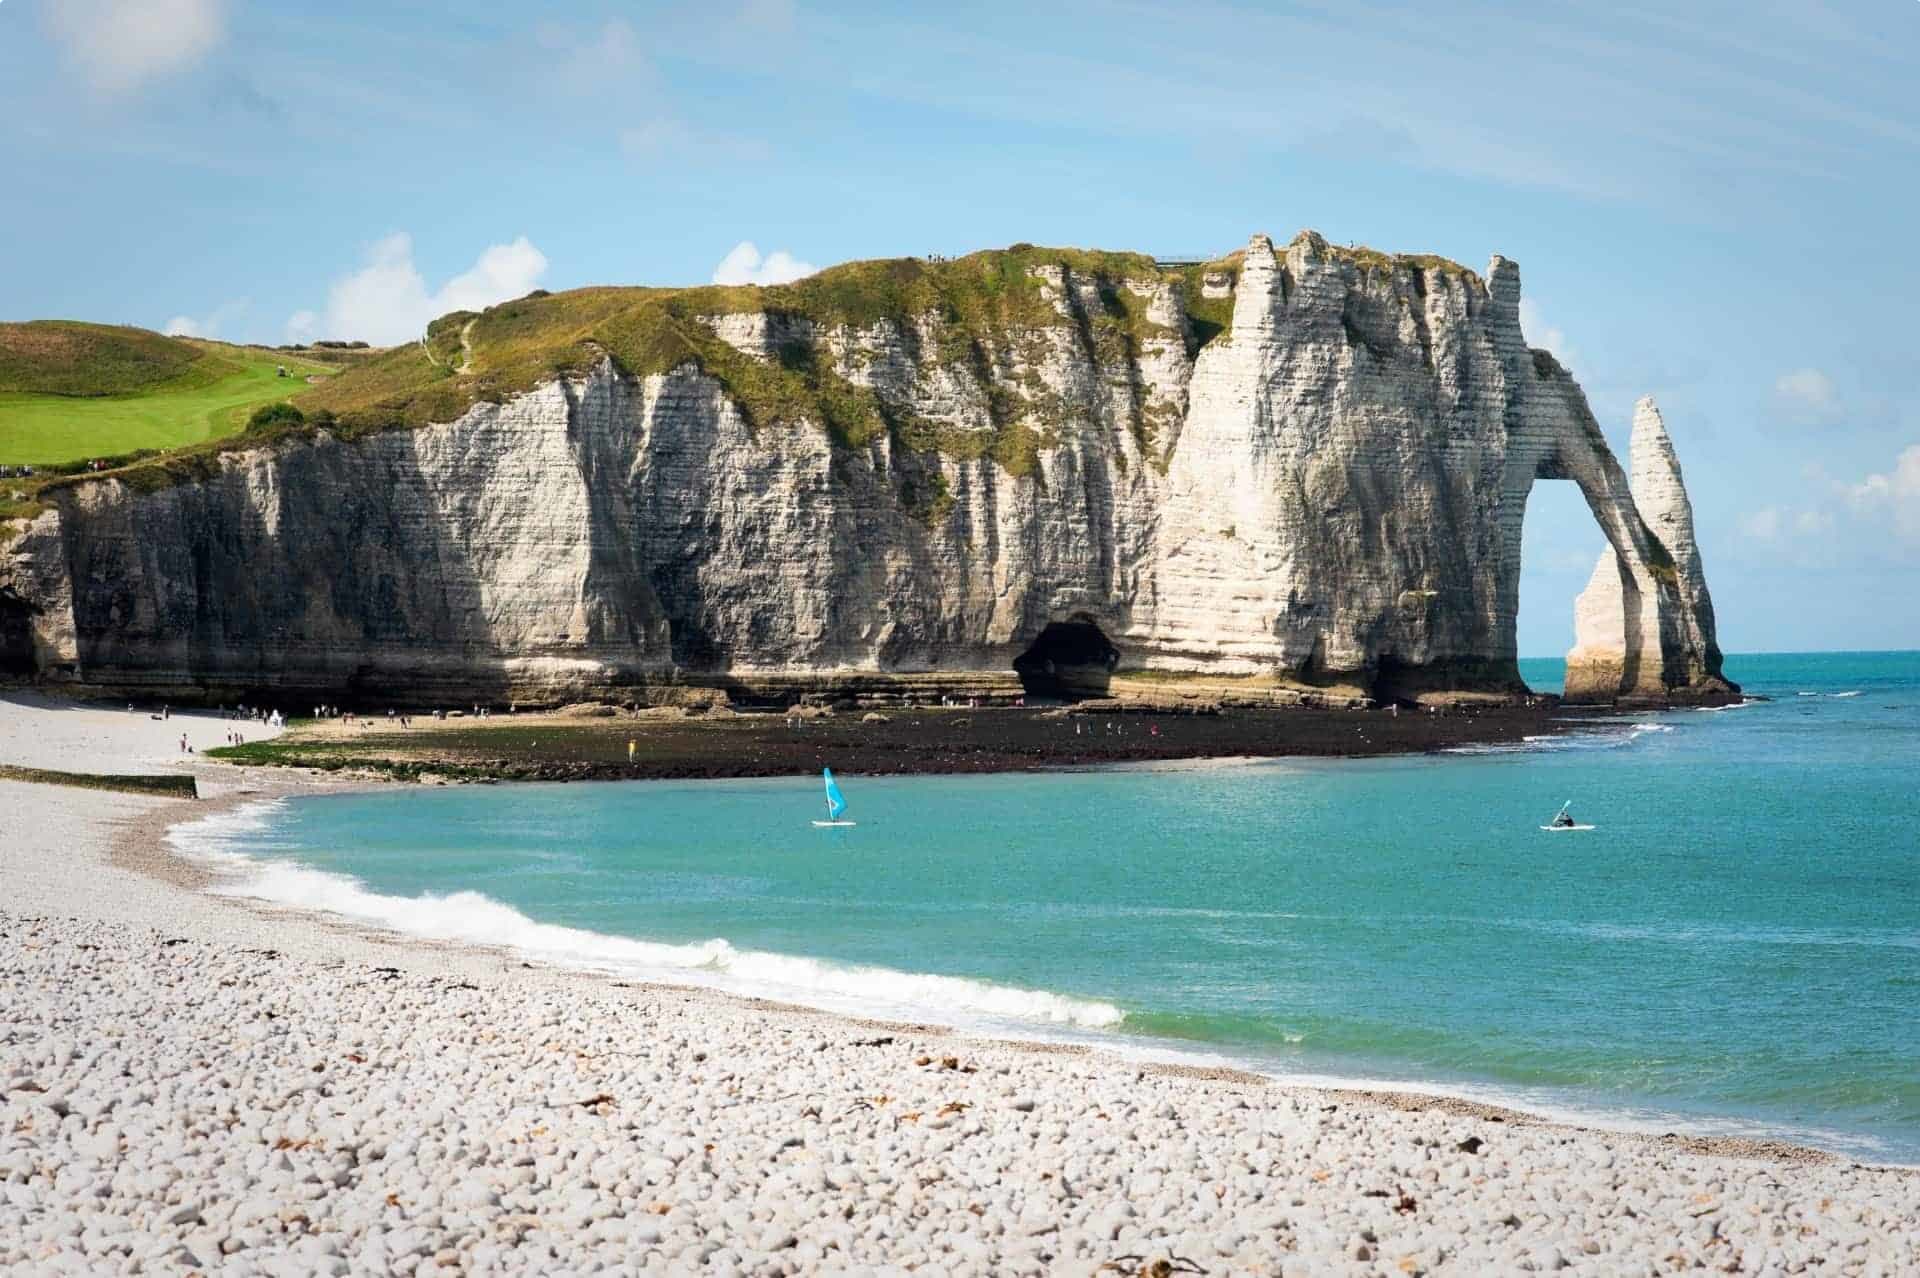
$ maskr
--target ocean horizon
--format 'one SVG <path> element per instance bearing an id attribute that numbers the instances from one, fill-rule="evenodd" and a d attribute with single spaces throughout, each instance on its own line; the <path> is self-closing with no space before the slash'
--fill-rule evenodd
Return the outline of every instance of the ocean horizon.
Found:
<path id="1" fill-rule="evenodd" d="M 937 1021 L 984 1033 L 1079 1042 L 1142 1057 L 1229 1064 L 1292 1081 L 1448 1092 L 1603 1126 L 1784 1137 L 1874 1161 L 1920 1163 L 1920 872 L 1913 779 L 1920 771 L 1920 653 L 1728 654 L 1727 673 L 1757 699 L 1721 709 L 1630 712 L 1523 744 L 1374 759 L 1221 761 L 1002 775 L 842 778 L 857 827 L 816 830 L 818 778 L 406 789 L 273 799 L 173 829 L 174 847 L 222 871 L 219 889 L 427 938 L 506 946 L 534 961 L 733 991 L 863 1015 Z M 1563 663 L 1534 657 L 1520 664 L 1535 690 L 1555 691 Z M 1590 833 L 1540 830 L 1566 801 Z"/>

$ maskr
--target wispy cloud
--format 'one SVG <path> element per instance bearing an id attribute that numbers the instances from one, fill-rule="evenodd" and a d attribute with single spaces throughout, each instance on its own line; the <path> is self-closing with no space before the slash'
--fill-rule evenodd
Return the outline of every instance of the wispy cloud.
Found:
<path id="1" fill-rule="evenodd" d="M 1840 416 L 1841 407 L 1838 392 L 1831 378 L 1820 369 L 1808 367 L 1783 374 L 1776 379 L 1774 387 L 1774 402 L 1782 416 L 1795 424 L 1814 425 L 1831 423 Z"/>
<path id="2" fill-rule="evenodd" d="M 626 19 L 615 18 L 591 27 L 547 21 L 534 28 L 533 41 L 548 54 L 535 93 L 577 111 L 577 103 L 591 102 L 593 119 L 606 121 L 611 141 L 626 158 L 640 163 L 760 160 L 770 152 L 764 142 L 692 123 L 675 101 L 653 55 L 659 44 L 685 38 L 670 32 L 670 21 L 660 30 L 649 29 L 647 39 Z M 793 25 L 791 6 L 778 0 L 757 0 L 731 19 L 705 24 L 707 36 L 724 44 L 776 39 Z"/>
<path id="3" fill-rule="evenodd" d="M 389 345 L 418 338 L 432 319 L 455 310 L 477 310 L 533 291 L 549 266 L 546 256 L 524 236 L 485 248 L 472 267 L 432 291 L 414 263 L 412 236 L 398 231 L 372 244 L 363 267 L 333 282 L 324 310 L 299 310 L 288 321 L 287 334 L 294 342 L 321 339 L 364 340 L 377 345 Z"/>
<path id="4" fill-rule="evenodd" d="M 46 29 L 97 92 L 112 96 L 134 90 L 146 83 L 192 66 L 218 44 L 225 34 L 224 0 L 56 0 L 44 9 Z"/>
<path id="5" fill-rule="evenodd" d="M 1742 517 L 1739 524 L 1741 532 L 1750 539 L 1768 544 L 1778 539 L 1787 520 L 1778 506 L 1768 506 L 1749 513 Z"/>
<path id="6" fill-rule="evenodd" d="M 1523 297 L 1520 304 L 1520 318 L 1522 331 L 1532 345 L 1548 350 L 1563 365 L 1571 369 L 1575 365 L 1577 353 L 1561 328 L 1548 322 L 1538 304 L 1530 298 Z"/>
<path id="7" fill-rule="evenodd" d="M 1805 504 L 1767 506 L 1749 512 L 1739 520 L 1740 532 L 1752 541 L 1770 547 L 1806 550 L 1811 543 L 1821 543 L 1829 553 L 1837 546 L 1861 552 L 1899 557 L 1920 549 L 1920 443 L 1903 448 L 1886 470 L 1867 473 L 1856 480 L 1833 478 L 1816 467 L 1809 472 Z"/>

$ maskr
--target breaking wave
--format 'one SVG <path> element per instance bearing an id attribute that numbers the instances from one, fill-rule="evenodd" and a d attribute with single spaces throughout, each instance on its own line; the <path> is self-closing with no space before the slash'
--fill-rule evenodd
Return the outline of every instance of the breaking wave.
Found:
<path id="1" fill-rule="evenodd" d="M 1086 1030 L 1113 1029 L 1125 1019 L 1121 1009 L 1110 1003 L 950 976 L 830 962 L 776 952 L 738 949 L 722 937 L 686 944 L 661 943 L 538 922 L 509 905 L 472 890 L 407 897 L 378 893 L 356 878 L 289 861 L 259 860 L 242 850 L 272 846 L 270 831 L 280 800 L 243 807 L 171 829 L 166 837 L 176 850 L 220 875 L 211 892 L 315 912 L 427 940 L 506 948 L 532 961 L 639 980 L 704 987 L 789 1001 L 830 1010 L 910 1019 L 931 1016 L 1069 1027 Z"/>

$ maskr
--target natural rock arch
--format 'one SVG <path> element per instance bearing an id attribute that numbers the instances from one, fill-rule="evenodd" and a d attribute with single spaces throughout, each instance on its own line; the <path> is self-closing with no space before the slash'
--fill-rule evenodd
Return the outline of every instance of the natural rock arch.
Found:
<path id="1" fill-rule="evenodd" d="M 1569 700 L 1600 701 L 1670 700 L 1713 701 L 1737 696 L 1738 688 L 1724 677 L 1712 603 L 1694 533 L 1692 510 L 1669 433 L 1651 396 L 1637 402 L 1629 458 L 1632 469 L 1631 495 L 1655 555 L 1646 566 L 1653 580 L 1650 592 L 1635 562 L 1613 545 L 1600 556 L 1589 584 L 1575 602 L 1576 645 L 1568 654 L 1567 695 Z"/>
<path id="2" fill-rule="evenodd" d="M 1565 698 L 1577 702 L 1713 700 L 1738 692 L 1721 674 L 1712 611 L 1693 535 L 1691 512 L 1672 444 L 1651 397 L 1637 404 L 1630 456 L 1632 479 L 1622 470 L 1573 384 L 1543 352 L 1536 352 L 1543 372 L 1558 373 L 1565 386 L 1552 429 L 1541 431 L 1522 421 L 1510 436 L 1507 493 L 1502 522 L 1506 554 L 1499 602 L 1506 633 L 1512 636 L 1517 617 L 1521 538 L 1526 499 L 1536 479 L 1576 482 L 1608 543 L 1586 588 L 1575 602 L 1576 646 L 1568 655 Z"/>

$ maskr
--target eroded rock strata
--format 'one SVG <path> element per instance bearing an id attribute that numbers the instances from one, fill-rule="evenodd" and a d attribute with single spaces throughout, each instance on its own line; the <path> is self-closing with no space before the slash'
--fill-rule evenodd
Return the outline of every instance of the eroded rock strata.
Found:
<path id="1" fill-rule="evenodd" d="M 0 639 L 12 668 L 103 687 L 225 694 L 269 688 L 552 702 L 674 680 L 862 691 L 1017 688 L 1016 676 L 1098 688 L 1114 673 L 1200 682 L 1275 701 L 1331 688 L 1378 698 L 1452 689 L 1518 693 L 1514 627 L 1524 504 L 1536 479 L 1577 482 L 1607 540 L 1622 603 L 1583 605 L 1579 694 L 1684 698 L 1727 693 L 1684 491 L 1664 429 L 1636 427 L 1632 489 L 1572 378 L 1520 331 L 1518 266 L 1496 256 L 1484 278 L 1448 262 L 1339 249 L 1306 232 L 1279 253 L 1264 235 L 1199 278 L 1170 271 L 1089 272 L 1067 260 L 1023 268 L 1044 315 L 990 340 L 959 341 L 938 308 L 822 319 L 773 306 L 702 317 L 703 331 L 746 370 L 725 375 L 711 358 L 638 373 L 612 355 L 435 423 L 344 438 L 334 431 L 223 452 L 197 475 L 159 483 L 110 475 L 49 489 L 46 508 L 0 547 Z M 742 409 L 753 368 L 802 369 L 823 397 L 819 417 Z M 887 428 L 856 436 L 833 427 L 830 393 L 872 404 Z"/>

